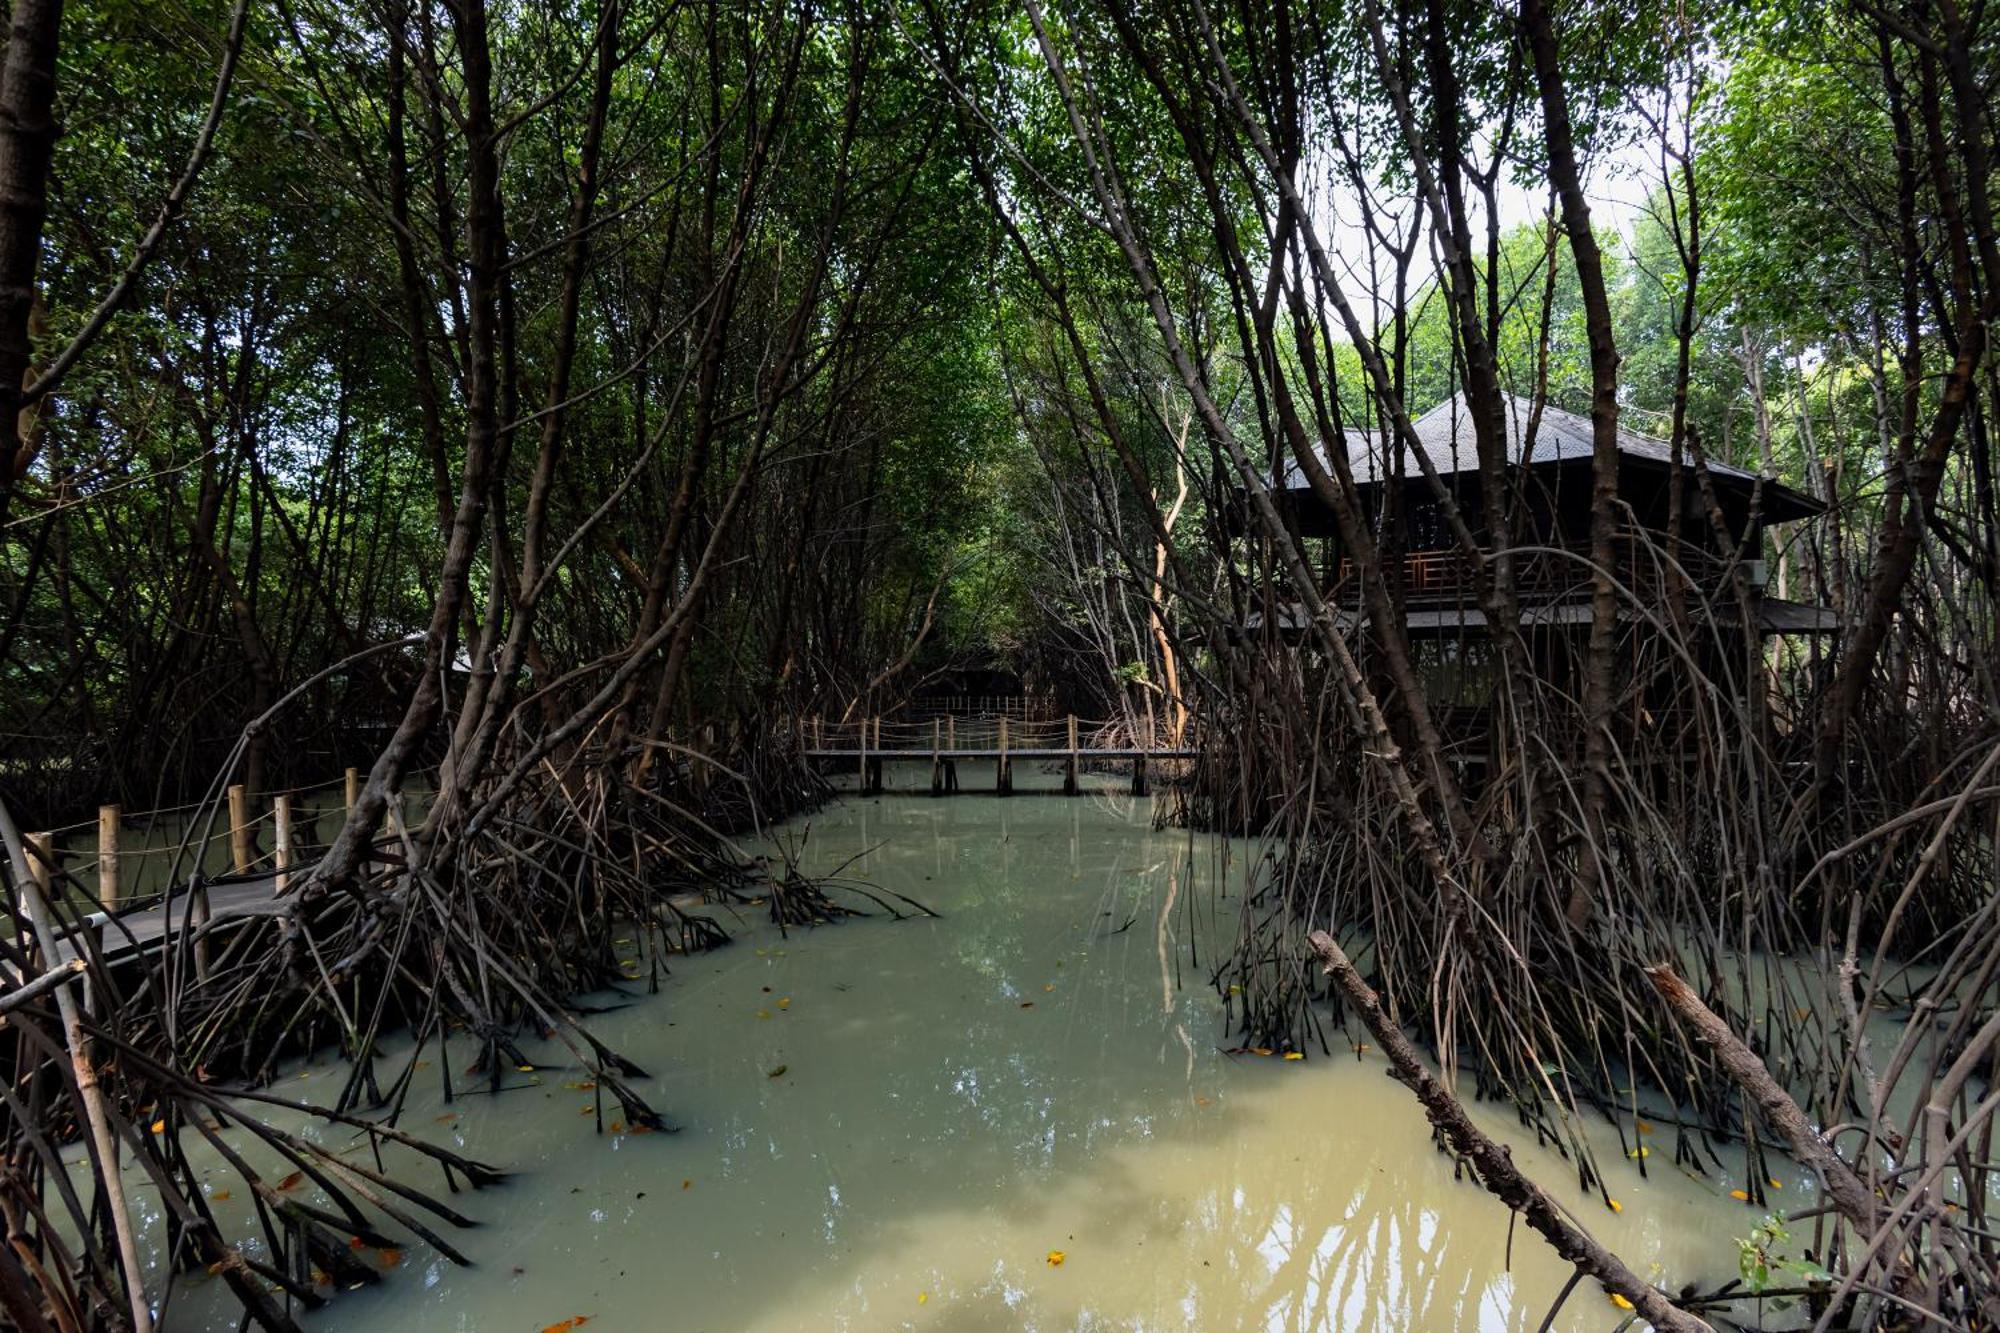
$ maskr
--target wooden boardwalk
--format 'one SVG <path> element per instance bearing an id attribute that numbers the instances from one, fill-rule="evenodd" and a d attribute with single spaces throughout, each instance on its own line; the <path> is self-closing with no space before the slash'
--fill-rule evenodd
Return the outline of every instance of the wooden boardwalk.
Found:
<path id="1" fill-rule="evenodd" d="M 887 764 L 930 764 L 932 796 L 940 796 L 962 791 L 958 771 L 960 763 L 993 764 L 995 794 L 1012 795 L 1016 761 L 1062 763 L 1064 795 L 1079 795 L 1081 767 L 1094 763 L 1130 764 L 1132 794 L 1145 795 L 1148 789 L 1148 764 L 1153 761 L 1190 761 L 1198 757 L 1198 749 L 1091 743 L 1090 738 L 1111 733 L 1106 724 L 1080 723 L 1074 716 L 1043 724 L 1020 724 L 1004 715 L 990 719 L 939 718 L 915 723 L 874 718 L 828 726 L 816 720 L 808 726 L 804 755 L 811 762 L 858 773 L 863 794 L 881 793 Z"/>

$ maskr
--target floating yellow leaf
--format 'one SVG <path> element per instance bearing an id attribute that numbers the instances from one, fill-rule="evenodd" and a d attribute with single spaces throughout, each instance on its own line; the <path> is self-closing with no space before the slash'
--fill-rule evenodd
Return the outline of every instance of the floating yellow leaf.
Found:
<path id="1" fill-rule="evenodd" d="M 1283 1054 L 1283 1059 L 1287 1061 L 1303 1061 L 1305 1057 L 1302 1052 L 1290 1051 Z"/>
<path id="2" fill-rule="evenodd" d="M 1625 1155 L 1630 1159 L 1636 1160 L 1650 1156 L 1650 1148 L 1642 1146 L 1629 1150 Z"/>
<path id="3" fill-rule="evenodd" d="M 928 1292 L 919 1292 L 916 1302 L 920 1305 L 926 1304 L 928 1299 Z"/>
<path id="4" fill-rule="evenodd" d="M 689 1179 L 684 1179 L 682 1183 L 682 1189 L 685 1191 L 691 1189 L 693 1182 L 691 1178 Z"/>
<path id="5" fill-rule="evenodd" d="M 378 1250 L 378 1256 L 384 1268 L 392 1268 L 398 1266 L 402 1260 L 402 1255 L 399 1249 L 391 1247 L 384 1247 Z"/>
<path id="6" fill-rule="evenodd" d="M 791 997 L 781 997 L 777 1002 L 777 1007 L 781 1010 L 788 1009 L 791 1002 Z"/>
<path id="7" fill-rule="evenodd" d="M 1608 1206 L 1616 1213 L 1622 1213 L 1623 1207 L 1622 1202 L 1616 1199 L 1608 1199 Z"/>
<path id="8" fill-rule="evenodd" d="M 594 1105 L 585 1105 L 579 1109 L 579 1115 L 588 1116 L 593 1114 L 596 1109 Z"/>
<path id="9" fill-rule="evenodd" d="M 788 1065 L 784 1064 L 780 1064 L 768 1071 L 767 1077 L 774 1079 L 783 1076 L 787 1071 Z"/>
<path id="10" fill-rule="evenodd" d="M 535 1072 L 535 1066 L 528 1064 L 517 1065 L 518 1072 L 531 1073 Z"/>
<path id="11" fill-rule="evenodd" d="M 576 1315 L 544 1327 L 541 1333 L 568 1333 L 586 1323 L 592 1318 L 587 1315 Z"/>
<path id="12" fill-rule="evenodd" d="M 1250 1047 L 1248 1053 L 1262 1057 L 1268 1057 L 1275 1053 L 1271 1048 L 1257 1047 Z"/>
<path id="13" fill-rule="evenodd" d="M 311 1270 L 311 1280 L 315 1286 L 326 1286 L 331 1285 L 332 1280 L 329 1274 L 315 1266 Z"/>
<path id="14" fill-rule="evenodd" d="M 304 1172 L 295 1170 L 279 1181 L 275 1188 L 281 1192 L 292 1190 L 298 1186 L 304 1179 Z"/>
<path id="15" fill-rule="evenodd" d="M 1053 992 L 1056 988 L 1052 982 L 1048 984 L 1045 984 L 1044 989 L 1045 993 Z"/>
<path id="16" fill-rule="evenodd" d="M 227 1202 L 231 1197 L 231 1191 L 227 1190 L 217 1190 L 210 1196 L 213 1202 Z"/>
<path id="17" fill-rule="evenodd" d="M 769 1020 L 772 1016 L 770 1010 L 760 1009 L 755 1011 L 754 1018 L 761 1020 Z"/>
<path id="18" fill-rule="evenodd" d="M 458 1113 L 454 1112 L 448 1112 L 435 1117 L 435 1122 L 441 1124 L 447 1124 L 455 1121 L 458 1117 Z"/>
<path id="19" fill-rule="evenodd" d="M 1654 1126 L 1649 1122 L 1640 1119 L 1637 1123 L 1637 1129 L 1640 1134 L 1651 1134 L 1654 1130 Z"/>
<path id="20" fill-rule="evenodd" d="M 1767 1184 L 1770 1189 L 1782 1189 L 1781 1182 L 1774 1178 L 1767 1178 Z"/>
<path id="21" fill-rule="evenodd" d="M 1622 1310 L 1631 1310 L 1635 1308 L 1632 1302 L 1618 1292 L 1608 1293 L 1610 1303 L 1615 1307 Z"/>
<path id="22" fill-rule="evenodd" d="M 1740 1201 L 1748 1202 L 1751 1196 L 1745 1191 L 1740 1189 L 1730 1191 L 1730 1197 Z"/>
<path id="23" fill-rule="evenodd" d="M 150 1128 L 152 1133 L 164 1133 L 166 1126 L 164 1119 L 154 1121 Z"/>
<path id="24" fill-rule="evenodd" d="M 1197 1106 L 1207 1106 L 1212 1104 L 1212 1099 L 1205 1096 L 1198 1096 L 1195 1100 Z"/>
<path id="25" fill-rule="evenodd" d="M 566 1089 L 576 1091 L 591 1090 L 595 1089 L 597 1085 L 594 1080 L 585 1080 L 569 1082 L 563 1085 Z"/>
<path id="26" fill-rule="evenodd" d="M 1052 1249 L 1047 1254 L 1047 1264 L 1052 1267 L 1059 1267 L 1063 1265 L 1066 1259 L 1066 1253 L 1061 1250 Z"/>

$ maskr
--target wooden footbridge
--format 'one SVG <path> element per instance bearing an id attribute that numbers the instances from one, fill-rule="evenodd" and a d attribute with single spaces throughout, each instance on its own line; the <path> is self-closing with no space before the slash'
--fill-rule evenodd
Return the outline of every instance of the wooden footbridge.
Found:
<path id="1" fill-rule="evenodd" d="M 1014 790 L 1014 765 L 1019 762 L 1062 764 L 1064 795 L 1079 794 L 1081 770 L 1087 765 L 1130 765 L 1130 792 L 1143 796 L 1148 790 L 1148 764 L 1155 761 L 1191 761 L 1199 754 L 1194 748 L 1133 745 L 1117 737 L 1120 729 L 1111 723 L 1081 722 L 1074 716 L 1026 723 L 1003 714 L 996 717 L 936 717 L 920 722 L 873 717 L 831 724 L 815 717 L 806 724 L 805 755 L 813 763 L 858 774 L 863 795 L 882 792 L 885 765 L 894 764 L 929 764 L 932 796 L 960 792 L 959 764 L 993 765 L 995 793 L 1009 796 Z"/>

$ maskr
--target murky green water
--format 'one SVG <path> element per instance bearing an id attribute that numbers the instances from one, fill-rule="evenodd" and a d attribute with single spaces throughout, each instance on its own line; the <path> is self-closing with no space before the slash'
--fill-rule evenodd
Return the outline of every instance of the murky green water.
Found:
<path id="1" fill-rule="evenodd" d="M 501 1095 L 414 1108 L 405 1123 L 520 1174 L 506 1186 L 458 1200 L 484 1227 L 453 1236 L 478 1266 L 460 1270 L 413 1244 L 383 1287 L 343 1294 L 307 1326 L 343 1330 L 535 1330 L 581 1315 L 597 1330 L 981 1329 L 1535 1329 L 1570 1273 L 1528 1230 L 1509 1234 L 1507 1212 L 1436 1153 L 1413 1100 L 1374 1054 L 1297 1062 L 1224 1055 L 1219 998 L 1203 983 L 1216 940 L 1230 936 L 1244 846 L 1150 829 L 1150 803 L 1103 790 L 1080 798 L 898 795 L 844 804 L 781 830 L 822 871 L 860 855 L 848 872 L 931 904 L 942 920 L 867 919 L 779 938 L 773 927 L 742 921 L 730 948 L 680 963 L 660 995 L 594 1021 L 599 1034 L 654 1075 L 642 1085 L 683 1129 L 678 1135 L 593 1135 L 589 1099 L 552 1074 Z M 1673 1283 L 1727 1277 L 1736 1260 L 1731 1240 L 1761 1216 L 1726 1195 L 1735 1181 L 1693 1182 L 1657 1158 L 1650 1182 L 1622 1159 L 1610 1165 L 1621 1214 L 1575 1192 L 1573 1169 L 1489 1117 L 1489 1128 L 1517 1139 L 1516 1159 L 1578 1210 L 1581 1221 L 1640 1269 Z M 1591 1283 L 1572 1296 L 1556 1327 L 1608 1330 L 1623 1317 Z M 170 1327 L 199 1327 L 215 1316 L 206 1282 L 178 1297 Z M 304 1098 L 330 1092 L 325 1065 L 279 1086 Z"/>

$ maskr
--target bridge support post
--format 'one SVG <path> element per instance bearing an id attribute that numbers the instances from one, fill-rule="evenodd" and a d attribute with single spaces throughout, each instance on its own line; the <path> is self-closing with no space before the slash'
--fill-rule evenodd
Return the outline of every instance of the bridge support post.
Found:
<path id="1" fill-rule="evenodd" d="M 1132 796 L 1144 796 L 1148 794 L 1146 759 L 1144 753 L 1134 755 L 1131 791 Z"/>
<path id="2" fill-rule="evenodd" d="M 998 755 L 996 763 L 996 795 L 1006 796 L 1012 794 L 1012 784 L 1011 765 L 1008 756 L 1008 731 L 1007 718 L 1003 712 L 998 720 Z"/>
<path id="3" fill-rule="evenodd" d="M 944 795 L 944 785 L 943 762 L 940 751 L 941 723 L 933 718 L 933 736 L 931 782 L 931 796 L 936 797 Z"/>
<path id="4" fill-rule="evenodd" d="M 1069 753 L 1065 769 L 1064 790 L 1065 795 L 1075 796 L 1079 794 L 1079 768 L 1077 720 L 1073 713 L 1067 716 L 1067 737 Z"/>

